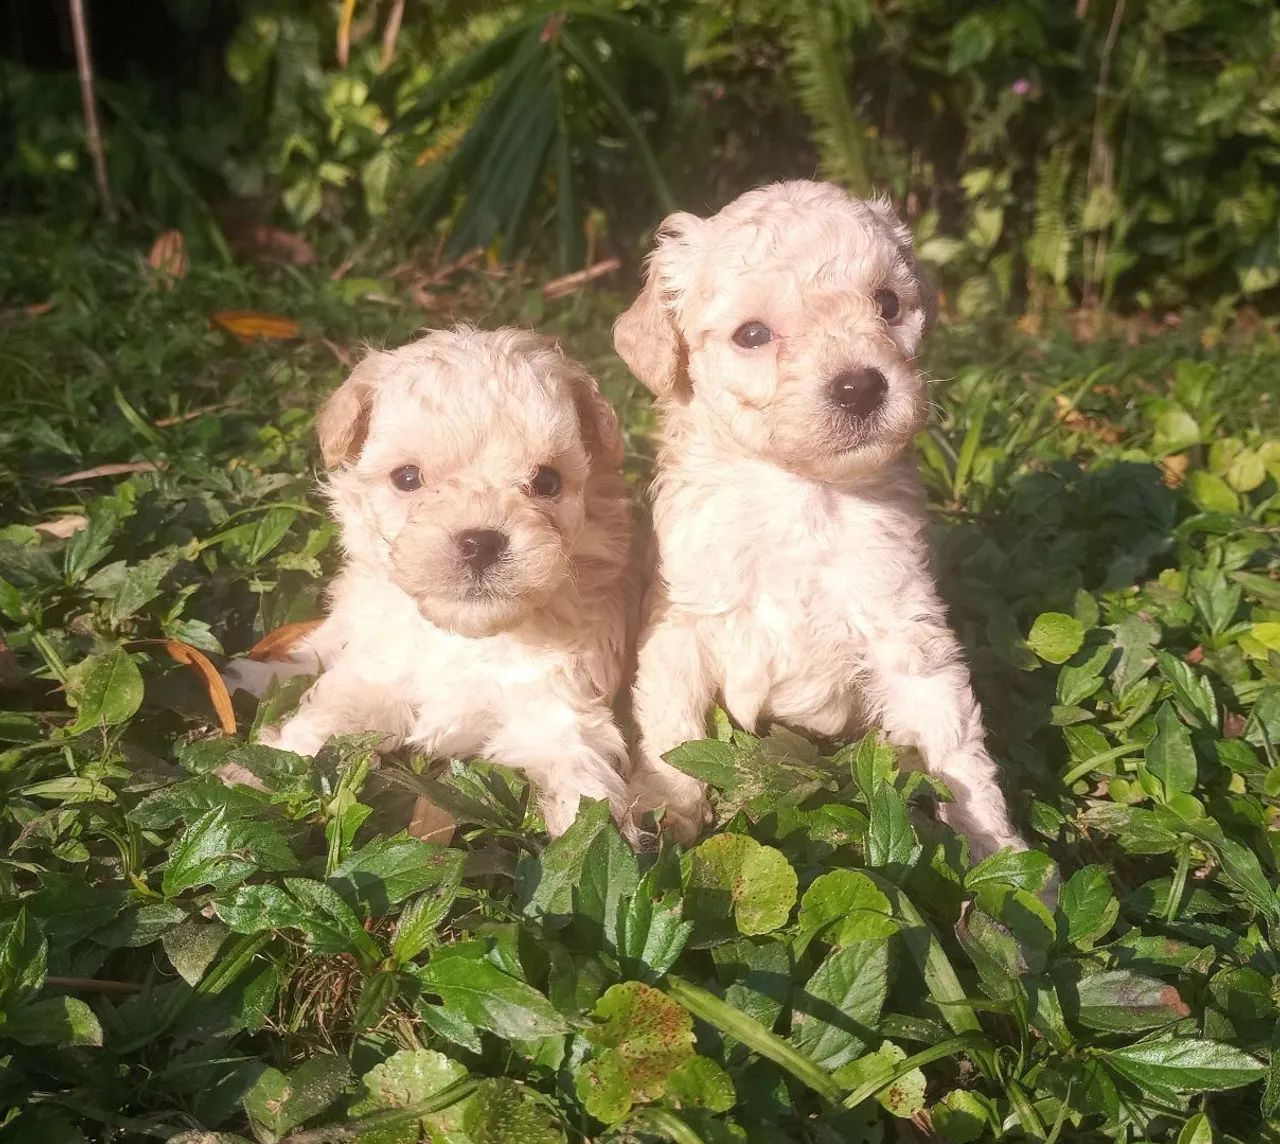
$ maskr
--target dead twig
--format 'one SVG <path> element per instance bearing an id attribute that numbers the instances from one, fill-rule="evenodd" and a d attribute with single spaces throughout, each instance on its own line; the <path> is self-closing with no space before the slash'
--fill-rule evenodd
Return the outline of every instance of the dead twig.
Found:
<path id="1" fill-rule="evenodd" d="M 107 463 L 50 479 L 49 484 L 56 486 L 62 486 L 85 480 L 108 476 L 122 475 L 143 472 L 157 471 L 158 467 L 154 462 L 141 461 L 139 462 Z"/>
<path id="2" fill-rule="evenodd" d="M 381 47 L 381 67 L 385 70 L 392 63 L 401 26 L 405 7 L 405 0 L 394 0 L 393 4 L 383 31 Z"/>
<path id="3" fill-rule="evenodd" d="M 543 285 L 541 292 L 545 299 L 552 300 L 572 294 L 588 283 L 617 271 L 621 265 L 619 258 L 608 258 L 583 269 L 551 280 Z"/>
<path id="4" fill-rule="evenodd" d="M 100 197 L 104 216 L 109 223 L 116 223 L 117 216 L 108 180 L 104 145 L 98 117 L 91 52 L 83 0 L 70 0 L 70 13 L 88 144 L 96 183 Z"/>

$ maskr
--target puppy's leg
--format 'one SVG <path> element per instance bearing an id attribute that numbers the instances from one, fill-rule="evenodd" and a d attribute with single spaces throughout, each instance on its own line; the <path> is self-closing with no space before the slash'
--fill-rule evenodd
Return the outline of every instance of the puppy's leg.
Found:
<path id="1" fill-rule="evenodd" d="M 692 625 L 669 613 L 659 613 L 639 644 L 633 713 L 639 733 L 638 761 L 631 781 L 639 812 L 665 807 L 664 825 L 682 844 L 692 844 L 711 815 L 702 783 L 664 762 L 662 754 L 686 742 L 705 738 L 707 714 L 717 689 Z"/>
<path id="2" fill-rule="evenodd" d="M 969 838 L 975 863 L 1003 847 L 1028 848 L 1011 823 L 995 765 L 985 747 L 981 714 L 955 637 L 945 625 L 920 619 L 882 633 L 871 650 L 874 694 L 882 723 L 892 741 L 918 749 L 929 772 L 948 784 L 956 800 L 940 809 L 944 820 Z"/>
<path id="3" fill-rule="evenodd" d="M 338 664 L 320 676 L 304 697 L 297 711 L 277 727 L 264 729 L 258 738 L 263 744 L 313 757 L 331 736 L 364 731 L 383 731 L 393 740 L 403 736 L 407 715 L 394 701 L 389 701 L 386 687 L 368 683 Z"/>
<path id="4" fill-rule="evenodd" d="M 542 813 L 552 838 L 561 835 L 573 823 L 581 798 L 607 800 L 620 829 L 633 843 L 637 839 L 624 772 L 627 761 L 626 745 L 604 703 L 584 712 L 545 694 L 540 700 L 511 713 L 510 720 L 501 725 L 485 744 L 483 752 L 488 759 L 524 771 L 538 789 Z"/>

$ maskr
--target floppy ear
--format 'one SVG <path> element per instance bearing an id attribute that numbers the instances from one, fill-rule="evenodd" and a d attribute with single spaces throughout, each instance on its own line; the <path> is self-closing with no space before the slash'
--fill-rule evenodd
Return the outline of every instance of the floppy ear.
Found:
<path id="1" fill-rule="evenodd" d="M 328 398 L 316 416 L 316 428 L 325 467 L 331 470 L 354 460 L 358 457 L 367 435 L 372 404 L 374 363 L 372 354 L 358 364 L 345 382 Z"/>
<path id="2" fill-rule="evenodd" d="M 682 212 L 668 216 L 659 227 L 657 247 L 648 262 L 645 284 L 631 307 L 618 318 L 613 327 L 614 348 L 633 374 L 658 397 L 670 396 L 684 373 L 684 348 L 674 314 L 682 289 L 676 265 L 682 255 L 688 257 L 692 235 L 702 220 Z"/>
<path id="3" fill-rule="evenodd" d="M 867 201 L 866 205 L 887 225 L 899 250 L 901 256 L 916 282 L 924 319 L 924 330 L 931 328 L 937 318 L 937 296 L 931 282 L 924 272 L 914 252 L 913 237 L 908 226 L 902 222 L 894 210 L 890 199 L 886 195 Z"/>
<path id="4" fill-rule="evenodd" d="M 618 418 L 612 406 L 601 392 L 596 381 L 586 369 L 566 358 L 569 379 L 573 390 L 573 397 L 583 436 L 593 467 L 620 468 L 623 458 L 624 444 Z"/>

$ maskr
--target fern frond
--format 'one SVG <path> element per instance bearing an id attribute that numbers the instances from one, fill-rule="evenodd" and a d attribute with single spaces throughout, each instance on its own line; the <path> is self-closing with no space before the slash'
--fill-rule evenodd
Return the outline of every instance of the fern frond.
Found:
<path id="1" fill-rule="evenodd" d="M 824 176 L 863 196 L 871 193 L 866 124 L 853 103 L 848 84 L 852 61 L 849 46 L 852 17 L 840 0 L 792 0 L 785 43 L 794 84 L 801 105 L 814 124 L 813 138 L 817 147 Z"/>

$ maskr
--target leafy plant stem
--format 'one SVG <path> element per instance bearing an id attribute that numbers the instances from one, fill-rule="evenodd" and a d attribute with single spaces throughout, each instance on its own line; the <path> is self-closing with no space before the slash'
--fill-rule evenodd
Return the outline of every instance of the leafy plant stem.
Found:
<path id="1" fill-rule="evenodd" d="M 815 1062 L 753 1019 L 709 992 L 675 976 L 669 976 L 665 983 L 665 991 L 694 1015 L 742 1042 L 761 1055 L 773 1061 L 831 1102 L 836 1103 L 841 1099 L 841 1088 Z"/>
<path id="2" fill-rule="evenodd" d="M 985 1037 L 979 1034 L 966 1033 L 948 1039 L 897 1062 L 890 1071 L 866 1081 L 842 1100 L 845 1107 L 853 1109 L 914 1069 L 941 1059 L 967 1051 L 982 1051 L 990 1047 Z"/>
<path id="3" fill-rule="evenodd" d="M 681 1119 L 668 1109 L 657 1107 L 647 1107 L 639 1110 L 632 1119 L 636 1126 L 649 1129 L 664 1136 L 677 1144 L 702 1144 L 702 1138 Z"/>
<path id="4" fill-rule="evenodd" d="M 32 644 L 37 648 L 52 674 L 62 683 L 67 683 L 68 673 L 66 666 L 47 638 L 41 632 L 33 630 L 31 634 Z"/>
<path id="5" fill-rule="evenodd" d="M 439 1090 L 426 1100 L 406 1107 L 372 1114 L 344 1124 L 329 1126 L 292 1134 L 284 1138 L 279 1144 L 327 1144 L 354 1139 L 375 1129 L 409 1122 L 454 1106 L 472 1094 L 480 1086 L 477 1079 L 465 1077 Z"/>

